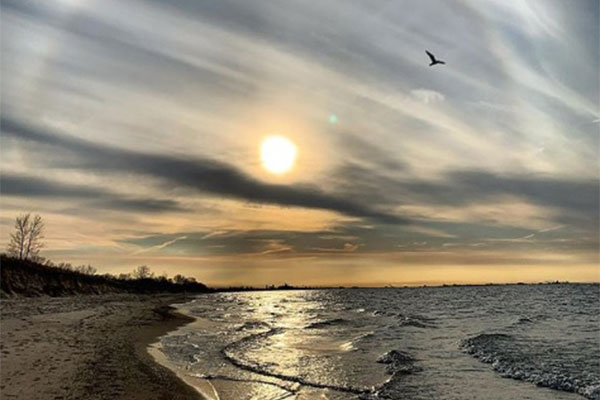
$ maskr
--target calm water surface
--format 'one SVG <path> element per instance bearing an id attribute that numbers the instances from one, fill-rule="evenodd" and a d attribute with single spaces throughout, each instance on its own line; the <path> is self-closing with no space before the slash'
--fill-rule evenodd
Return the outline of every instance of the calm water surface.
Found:
<path id="1" fill-rule="evenodd" d="M 184 375 L 209 398 L 225 400 L 264 399 L 520 399 L 600 399 L 600 285 L 581 285 L 566 284 L 423 288 L 355 289 L 204 294 L 192 302 L 179 306 L 180 310 L 197 318 L 195 322 L 161 339 L 162 350 L 172 367 Z"/>

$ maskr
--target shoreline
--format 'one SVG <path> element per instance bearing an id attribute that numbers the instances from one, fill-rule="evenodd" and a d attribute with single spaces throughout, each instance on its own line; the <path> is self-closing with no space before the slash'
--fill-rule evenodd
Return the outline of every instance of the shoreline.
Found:
<path id="1" fill-rule="evenodd" d="M 155 339 L 148 344 L 145 349 L 146 353 L 150 355 L 154 362 L 171 372 L 175 377 L 186 385 L 194 389 L 201 400 L 212 400 L 219 399 L 218 393 L 209 380 L 183 373 L 182 369 L 178 366 L 169 361 L 161 349 L 160 338 L 175 332 L 180 328 L 184 326 L 195 322 L 199 322 L 198 319 L 179 311 L 175 308 L 171 306 L 168 312 L 173 317 L 184 320 L 185 322 L 172 326 L 163 333 L 155 337 Z"/>
<path id="2" fill-rule="evenodd" d="M 111 294 L 95 296 L 90 295 L 53 298 L 44 297 L 3 299 L 0 303 L 1 326 L 0 331 L 0 377 L 2 398 L 70 399 L 195 400 L 204 399 L 195 388 L 189 385 L 172 370 L 161 365 L 148 351 L 163 335 L 195 320 L 177 312 L 170 304 L 186 301 L 191 297 L 180 295 L 157 295 L 151 296 Z"/>
<path id="3" fill-rule="evenodd" d="M 152 310 L 162 316 L 163 320 L 142 330 L 135 342 L 136 356 L 148 366 L 156 371 L 160 374 L 164 374 L 166 379 L 171 380 L 174 387 L 186 394 L 191 390 L 189 399 L 207 400 L 194 386 L 188 384 L 182 375 L 172 368 L 169 368 L 167 362 L 163 363 L 159 361 L 160 356 L 155 351 L 159 351 L 158 346 L 161 337 L 165 336 L 179 328 L 195 321 L 195 319 L 191 317 L 176 311 L 175 307 L 168 305 Z M 169 395 L 173 394 L 169 391 Z"/>

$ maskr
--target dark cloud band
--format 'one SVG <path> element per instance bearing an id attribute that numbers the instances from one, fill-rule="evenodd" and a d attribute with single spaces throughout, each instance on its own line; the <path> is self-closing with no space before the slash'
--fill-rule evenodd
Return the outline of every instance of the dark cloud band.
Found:
<path id="1" fill-rule="evenodd" d="M 93 206 L 99 208 L 127 211 L 149 212 L 186 211 L 175 201 L 164 199 L 150 199 L 125 197 L 103 189 L 87 186 L 73 185 L 31 177 L 3 173 L 0 183 L 0 189 L 3 196 L 16 196 L 46 198 L 61 198 L 85 200 L 89 202 Z"/>
<path id="2" fill-rule="evenodd" d="M 1 126 L 3 134 L 24 141 L 31 141 L 60 150 L 67 157 L 61 157 L 58 162 L 64 167 L 69 167 L 116 173 L 134 173 L 159 178 L 175 187 L 186 187 L 225 197 L 265 204 L 328 210 L 351 216 L 374 219 L 382 223 L 398 224 L 407 223 L 407 219 L 391 214 L 375 210 L 360 204 L 328 194 L 317 188 L 304 185 L 294 186 L 264 183 L 249 176 L 231 165 L 210 159 L 190 158 L 182 158 L 166 155 L 145 153 L 112 147 L 53 133 L 47 133 L 3 116 Z"/>

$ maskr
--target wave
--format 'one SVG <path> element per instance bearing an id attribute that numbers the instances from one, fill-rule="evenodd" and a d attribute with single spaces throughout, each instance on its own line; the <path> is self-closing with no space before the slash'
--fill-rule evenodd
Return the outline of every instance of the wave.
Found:
<path id="1" fill-rule="evenodd" d="M 533 319 L 525 317 L 520 317 L 522 318 L 518 318 L 518 320 L 514 322 L 514 325 L 523 325 L 530 324 L 534 322 Z"/>
<path id="2" fill-rule="evenodd" d="M 422 371 L 422 368 L 416 365 L 416 360 L 413 356 L 406 352 L 398 350 L 392 350 L 380 356 L 377 360 L 378 363 L 386 364 L 386 372 L 391 375 L 390 379 L 382 385 L 374 389 L 374 394 L 370 396 L 361 396 L 361 400 L 388 399 L 405 398 L 405 388 L 402 379 L 407 375 L 417 372 Z"/>
<path id="3" fill-rule="evenodd" d="M 370 331 L 359 335 L 340 345 L 339 348 L 343 351 L 354 351 L 358 348 L 356 348 L 357 343 L 358 343 L 364 339 L 368 338 L 373 337 L 375 333 L 374 331 Z"/>
<path id="4" fill-rule="evenodd" d="M 416 359 L 409 354 L 405 352 L 398 350 L 391 350 L 378 358 L 377 361 L 378 363 L 387 364 L 386 371 L 390 374 L 409 374 L 414 372 L 421 371 L 421 367 L 415 366 Z"/>
<path id="5" fill-rule="evenodd" d="M 183 336 L 167 336 L 161 340 L 164 352 L 168 352 L 170 356 L 171 356 L 184 361 L 192 365 L 198 363 L 200 359 L 201 348 L 197 344 L 189 342 L 189 335 Z"/>
<path id="6" fill-rule="evenodd" d="M 436 328 L 436 326 L 432 324 L 417 320 L 418 319 L 406 318 L 402 320 L 399 323 L 400 326 L 408 326 L 420 328 Z"/>
<path id="7" fill-rule="evenodd" d="M 530 382 L 540 386 L 558 390 L 577 393 L 589 399 L 600 400 L 600 383 L 596 378 L 579 371 L 575 374 L 570 371 L 562 370 L 555 368 L 544 367 L 544 363 L 537 363 L 528 355 L 520 352 L 515 337 L 501 333 L 491 333 L 489 334 L 480 334 L 462 341 L 461 347 L 469 354 L 483 362 L 491 364 L 493 369 L 504 377 Z"/>
<path id="8" fill-rule="evenodd" d="M 355 394 L 368 394 L 373 392 L 373 388 L 369 388 L 352 386 L 346 386 L 331 384 L 309 380 L 301 376 L 284 374 L 272 371 L 265 366 L 258 363 L 246 361 L 236 357 L 235 350 L 249 342 L 262 339 L 283 332 L 284 328 L 274 328 L 267 331 L 247 336 L 237 341 L 230 344 L 221 350 L 222 356 L 233 365 L 241 369 L 267 377 L 277 378 L 281 380 L 315 388 L 326 389 Z"/>
<path id="9" fill-rule="evenodd" d="M 434 319 L 433 319 L 418 315 L 408 315 L 398 314 L 399 320 L 399 326 L 407 326 L 421 328 L 437 328 L 436 324 Z"/>
<path id="10" fill-rule="evenodd" d="M 238 331 L 254 330 L 261 329 L 265 329 L 270 328 L 270 325 L 264 322 L 260 321 L 249 321 L 244 323 L 237 328 L 235 329 Z"/>
<path id="11" fill-rule="evenodd" d="M 319 321 L 312 323 L 306 326 L 305 329 L 320 329 L 325 328 L 330 326 L 339 325 L 345 324 L 349 322 L 348 320 L 341 318 L 336 318 L 334 319 Z"/>
<path id="12" fill-rule="evenodd" d="M 190 376 L 196 377 L 201 379 L 210 380 L 224 380 L 234 382 L 255 383 L 265 385 L 273 386 L 283 390 L 291 394 L 296 394 L 299 390 L 297 383 L 292 383 L 294 386 L 279 384 L 280 383 L 265 380 L 255 379 L 247 379 L 218 374 L 190 374 Z"/>
<path id="13" fill-rule="evenodd" d="M 528 326 L 548 319 L 547 315 L 538 314 L 540 315 L 536 315 L 525 317 L 519 317 L 511 323 L 508 327 L 509 329 L 515 327 L 524 326 Z"/>

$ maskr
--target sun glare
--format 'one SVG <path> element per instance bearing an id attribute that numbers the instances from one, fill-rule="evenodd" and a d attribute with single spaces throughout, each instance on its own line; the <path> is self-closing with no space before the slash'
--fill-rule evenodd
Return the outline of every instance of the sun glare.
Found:
<path id="1" fill-rule="evenodd" d="M 286 138 L 281 136 L 270 136 L 262 142 L 260 153 L 262 163 L 265 169 L 274 174 L 282 174 L 288 172 L 293 166 L 296 158 L 297 150 L 293 142 Z"/>

